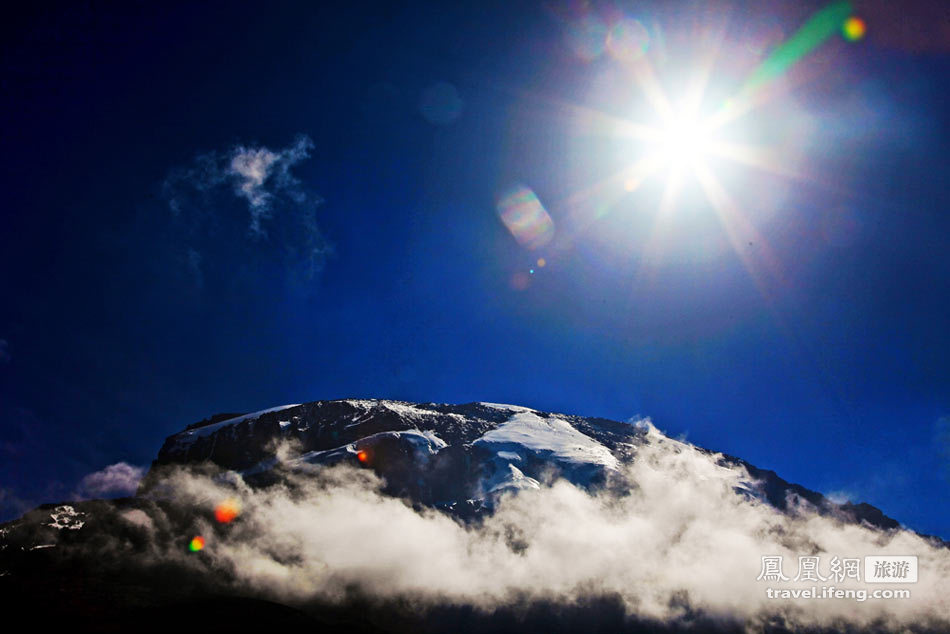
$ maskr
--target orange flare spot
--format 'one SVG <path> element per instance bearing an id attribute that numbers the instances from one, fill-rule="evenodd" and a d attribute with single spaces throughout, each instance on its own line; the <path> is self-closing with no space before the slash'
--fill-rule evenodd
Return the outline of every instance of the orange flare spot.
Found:
<path id="1" fill-rule="evenodd" d="M 228 523 L 234 520 L 240 513 L 241 509 L 239 501 L 232 499 L 228 499 L 218 504 L 214 511 L 215 519 L 220 523 Z"/>
<path id="2" fill-rule="evenodd" d="M 189 550 L 194 553 L 203 549 L 205 545 L 205 541 L 203 537 L 199 536 L 195 536 L 189 543 Z"/>
<path id="3" fill-rule="evenodd" d="M 368 453 L 364 450 L 360 450 L 356 455 L 358 460 L 362 463 L 366 463 L 368 461 L 369 457 Z"/>

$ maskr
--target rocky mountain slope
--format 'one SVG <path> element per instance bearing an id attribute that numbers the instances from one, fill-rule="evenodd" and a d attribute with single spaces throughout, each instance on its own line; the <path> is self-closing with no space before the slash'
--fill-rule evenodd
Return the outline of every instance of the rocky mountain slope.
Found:
<path id="1" fill-rule="evenodd" d="M 143 486 L 146 491 L 167 466 L 209 462 L 264 483 L 268 471 L 277 464 L 276 453 L 281 443 L 292 448 L 292 457 L 285 459 L 282 466 L 330 465 L 345 462 L 374 469 L 386 479 L 388 493 L 457 512 L 479 507 L 506 490 L 538 486 L 538 481 L 562 477 L 582 486 L 605 485 L 617 472 L 619 465 L 633 459 L 648 427 L 598 418 L 542 412 L 519 406 L 479 402 L 459 405 L 410 403 L 388 400 L 334 400 L 282 406 L 247 414 L 223 414 L 191 425 L 166 439 Z M 834 503 L 819 493 L 785 481 L 772 471 L 760 469 L 738 458 L 725 455 L 721 463 L 745 468 L 749 472 L 748 493 L 784 511 L 790 503 L 806 502 L 820 512 L 883 529 L 897 528 L 900 524 L 870 504 Z"/>
<path id="2" fill-rule="evenodd" d="M 223 414 L 195 423 L 166 439 L 135 497 L 46 505 L 0 527 L 0 593 L 12 614 L 58 622 L 75 631 L 171 630 L 253 631 L 285 624 L 321 631 L 399 632 L 404 631 L 793 631 L 799 629 L 787 611 L 747 610 L 738 616 L 701 597 L 702 589 L 665 589 L 660 581 L 629 591 L 623 566 L 617 583 L 604 580 L 616 571 L 605 558 L 602 571 L 561 583 L 548 578 L 585 559 L 596 561 L 616 533 L 614 507 L 648 513 L 624 530 L 649 529 L 618 544 L 655 551 L 645 540 L 659 538 L 667 555 L 658 555 L 661 565 L 693 538 L 701 551 L 714 536 L 714 521 L 731 523 L 724 533 L 729 541 L 752 520 L 731 518 L 745 514 L 764 525 L 749 528 L 749 539 L 765 539 L 814 553 L 829 534 L 858 535 L 870 545 L 901 539 L 941 553 L 947 546 L 936 539 L 916 536 L 868 504 L 841 504 L 731 456 L 711 452 L 664 436 L 647 421 L 627 423 L 491 403 L 419 404 L 385 400 L 336 400 L 287 405 L 247 414 Z M 559 532 L 549 558 L 568 551 L 566 563 L 552 568 L 541 564 L 523 575 L 497 570 L 525 565 L 526 556 L 544 550 L 530 535 L 539 522 L 553 523 L 584 507 L 565 527 L 591 521 L 590 540 L 575 543 Z M 482 576 L 500 574 L 498 583 L 452 589 L 450 565 L 446 564 L 445 588 L 420 578 L 455 557 L 468 558 L 468 567 L 486 566 Z M 894 624 L 881 617 L 856 626 L 838 621 L 807 622 L 809 631 L 890 631 Z M 441 541 L 461 540 L 460 548 L 436 555 Z M 646 608 L 639 597 L 655 592 L 661 596 L 655 606 Z M 943 624 L 927 622 L 906 631 L 939 631 Z M 702 505 L 725 520 L 702 517 Z M 230 509 L 222 520 L 220 505 L 224 498 Z M 558 511 L 539 511 L 553 500 Z M 655 497 L 652 505 L 630 502 Z M 754 567 L 761 552 L 749 554 Z"/>

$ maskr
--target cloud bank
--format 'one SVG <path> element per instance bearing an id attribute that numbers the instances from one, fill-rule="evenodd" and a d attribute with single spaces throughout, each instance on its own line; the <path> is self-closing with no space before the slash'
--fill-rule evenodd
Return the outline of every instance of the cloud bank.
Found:
<path id="1" fill-rule="evenodd" d="M 164 494 L 197 509 L 192 530 L 208 539 L 203 554 L 215 569 L 226 569 L 235 583 L 281 601 L 342 601 L 355 588 L 375 599 L 409 601 L 420 607 L 464 603 L 486 611 L 527 601 L 552 601 L 567 605 L 597 597 L 618 597 L 630 617 L 665 622 L 681 621 L 698 611 L 717 621 L 741 624 L 752 632 L 777 623 L 790 627 L 824 626 L 834 628 L 950 624 L 950 550 L 904 529 L 886 532 L 820 515 L 803 502 L 787 515 L 758 500 L 746 471 L 721 465 L 719 457 L 651 430 L 633 462 L 622 467 L 621 480 L 627 484 L 589 492 L 565 481 L 503 497 L 493 514 L 474 524 L 464 524 L 438 511 L 420 508 L 380 493 L 382 484 L 370 471 L 341 467 L 291 473 L 286 482 L 262 489 L 251 488 L 236 474 L 212 477 L 179 470 L 165 483 Z M 785 574 L 794 578 L 799 556 L 820 556 L 822 572 L 832 557 L 862 557 L 870 555 L 917 555 L 920 582 L 899 587 L 911 589 L 911 599 L 776 600 L 766 597 L 766 587 L 796 588 L 831 585 L 844 589 L 877 589 L 862 582 L 758 582 L 762 556 L 784 556 Z M 239 498 L 243 514 L 223 531 L 208 511 L 226 498 Z M 164 557 L 185 557 L 178 549 Z"/>

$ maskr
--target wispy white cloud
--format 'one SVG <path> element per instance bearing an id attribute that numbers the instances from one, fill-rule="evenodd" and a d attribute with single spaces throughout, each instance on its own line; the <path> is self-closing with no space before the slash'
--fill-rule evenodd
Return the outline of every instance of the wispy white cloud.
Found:
<path id="1" fill-rule="evenodd" d="M 300 135 L 286 148 L 272 149 L 264 146 L 239 144 L 227 150 L 199 154 L 189 165 L 173 169 L 163 184 L 163 194 L 172 212 L 186 230 L 187 244 L 181 259 L 199 287 L 205 282 L 204 268 L 208 263 L 204 252 L 208 246 L 197 244 L 201 237 L 233 221 L 228 215 L 235 207 L 227 199 L 240 201 L 247 213 L 245 222 L 246 234 L 255 244 L 255 250 L 263 243 L 269 243 L 271 248 L 280 249 L 294 279 L 310 280 L 322 267 L 332 248 L 319 230 L 315 212 L 323 203 L 322 198 L 310 192 L 293 172 L 299 164 L 309 158 L 314 143 L 308 136 Z"/>
<path id="2" fill-rule="evenodd" d="M 249 148 L 239 147 L 231 158 L 229 173 L 236 176 L 236 193 L 245 197 L 252 208 L 262 208 L 267 206 L 271 194 L 264 188 L 264 183 L 268 178 L 272 167 L 280 155 L 265 148 Z"/>
<path id="3" fill-rule="evenodd" d="M 261 223 L 270 216 L 272 201 L 277 194 L 285 194 L 298 204 L 306 203 L 307 196 L 300 187 L 300 181 L 291 174 L 290 169 L 299 162 L 309 157 L 313 144 L 307 136 L 299 136 L 291 146 L 275 152 L 264 147 L 238 146 L 231 151 L 225 174 L 234 182 L 235 194 L 246 199 L 251 215 L 249 230 L 255 234 L 265 233 Z"/>
<path id="4" fill-rule="evenodd" d="M 291 173 L 291 169 L 300 162 L 308 158 L 314 142 L 308 137 L 302 134 L 288 147 L 275 151 L 263 146 L 238 145 L 225 152 L 214 152 L 197 155 L 191 166 L 173 169 L 163 185 L 163 192 L 173 212 L 180 213 L 195 202 L 191 201 L 193 191 L 205 194 L 226 183 L 231 183 L 234 194 L 246 202 L 250 215 L 248 229 L 251 234 L 257 236 L 266 235 L 265 220 L 271 217 L 275 201 L 282 197 L 298 205 L 309 203 L 319 205 L 322 199 L 309 197 L 302 187 L 300 180 Z"/>
<path id="5" fill-rule="evenodd" d="M 134 495 L 144 474 L 144 469 L 124 462 L 119 462 L 87 475 L 81 480 L 77 492 L 77 497 L 113 497 Z"/>
<path id="6" fill-rule="evenodd" d="M 845 489 L 840 489 L 825 493 L 825 497 L 832 502 L 836 504 L 843 504 L 856 501 L 859 497 L 852 491 Z"/>

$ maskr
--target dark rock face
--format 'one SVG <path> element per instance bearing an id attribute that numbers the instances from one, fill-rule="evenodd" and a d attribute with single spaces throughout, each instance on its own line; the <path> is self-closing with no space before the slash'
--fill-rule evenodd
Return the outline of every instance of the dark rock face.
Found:
<path id="1" fill-rule="evenodd" d="M 183 432 L 169 437 L 160 450 L 155 464 L 183 464 L 210 461 L 223 468 L 242 471 L 267 458 L 273 440 L 284 440 L 298 443 L 301 453 L 330 450 L 380 432 L 416 430 L 433 431 L 450 446 L 470 444 L 490 430 L 506 422 L 517 409 L 505 409 L 480 403 L 458 405 L 401 403 L 392 401 L 339 400 L 335 401 L 318 401 L 263 413 L 223 427 L 205 435 L 189 437 L 188 432 L 197 432 L 228 419 L 216 417 L 187 427 Z M 574 416 L 562 416 L 576 429 L 613 450 L 637 437 L 640 433 L 631 425 L 603 419 Z M 551 413 L 537 412 L 540 417 L 549 417 Z"/>
<path id="2" fill-rule="evenodd" d="M 155 465 L 184 464 L 210 461 L 223 468 L 241 471 L 252 467 L 273 455 L 269 453 L 274 441 L 280 440 L 297 443 L 301 453 L 330 450 L 380 432 L 425 429 L 434 431 L 452 445 L 470 442 L 489 429 L 505 421 L 505 413 L 476 405 L 456 407 L 467 410 L 466 421 L 453 416 L 449 406 L 435 406 L 419 419 L 410 419 L 379 402 L 353 401 L 318 401 L 260 415 L 191 439 L 180 434 L 169 437 L 159 452 Z M 199 431 L 208 425 L 185 429 Z"/>
<path id="3" fill-rule="evenodd" d="M 187 430 L 196 429 L 245 415 L 245 413 L 238 412 L 240 413 L 221 413 L 215 414 L 206 419 L 190 424 L 186 428 Z"/>
<path id="4" fill-rule="evenodd" d="M 804 501 L 821 514 L 834 516 L 851 523 L 865 524 L 883 530 L 897 529 L 901 525 L 875 507 L 866 503 L 856 504 L 850 503 L 836 504 L 820 493 L 805 488 L 797 484 L 790 483 L 778 476 L 774 471 L 761 469 L 741 459 L 730 456 L 724 456 L 725 463 L 744 467 L 757 482 L 762 499 L 781 511 L 788 511 L 791 503 Z"/>

